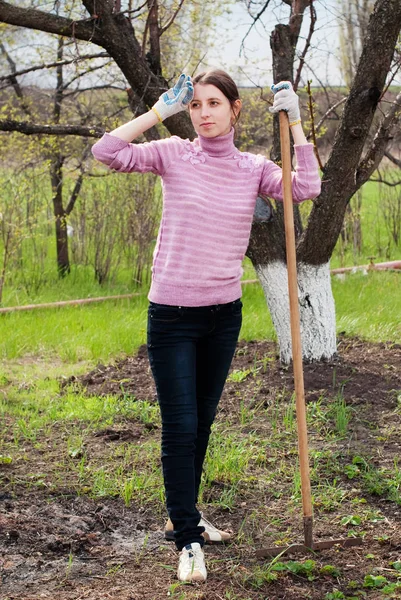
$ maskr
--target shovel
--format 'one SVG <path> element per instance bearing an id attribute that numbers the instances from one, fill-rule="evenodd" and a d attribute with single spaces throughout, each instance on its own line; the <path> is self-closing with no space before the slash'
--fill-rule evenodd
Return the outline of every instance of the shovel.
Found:
<path id="1" fill-rule="evenodd" d="M 275 556 L 293 553 L 309 553 L 313 551 L 330 548 L 337 545 L 343 547 L 358 546 L 363 543 L 362 538 L 350 538 L 330 539 L 322 541 L 313 541 L 313 522 L 308 449 L 302 356 L 297 278 L 295 237 L 292 194 L 291 157 L 289 123 L 286 111 L 280 111 L 279 115 L 280 125 L 280 136 L 283 182 L 284 215 L 290 313 L 294 383 L 296 399 L 296 408 L 298 439 L 298 444 L 301 484 L 303 515 L 304 544 L 296 543 L 281 547 L 277 546 L 261 549 L 256 552 L 257 557 Z"/>

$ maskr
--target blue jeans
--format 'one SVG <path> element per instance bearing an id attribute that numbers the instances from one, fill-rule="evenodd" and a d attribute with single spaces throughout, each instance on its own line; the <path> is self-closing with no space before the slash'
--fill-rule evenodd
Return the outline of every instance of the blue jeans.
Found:
<path id="1" fill-rule="evenodd" d="M 203 465 L 211 428 L 236 347 L 242 320 L 242 303 L 239 299 L 231 303 L 202 307 L 181 307 L 150 303 L 148 311 L 148 355 L 156 386 L 162 421 L 162 464 L 168 514 L 174 526 L 176 547 L 180 550 L 187 544 L 197 542 L 204 546 L 203 527 L 198 526 L 201 516 L 196 507 Z"/>

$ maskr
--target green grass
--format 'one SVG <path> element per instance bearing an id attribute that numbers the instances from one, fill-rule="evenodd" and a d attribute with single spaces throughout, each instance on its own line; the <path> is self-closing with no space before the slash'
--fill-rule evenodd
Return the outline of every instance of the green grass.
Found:
<path id="1" fill-rule="evenodd" d="M 382 195 L 391 194 L 391 202 L 396 203 L 399 195 L 397 188 L 389 188 L 384 185 L 382 190 L 376 182 L 367 182 L 361 190 L 362 200 L 360 215 L 362 231 L 362 245 L 360 253 L 354 252 L 351 243 L 345 249 L 342 244 L 341 237 L 338 241 L 331 260 L 331 267 L 336 268 L 342 266 L 364 265 L 370 263 L 370 257 L 374 257 L 374 262 L 382 262 L 401 259 L 401 243 L 396 246 L 387 229 L 383 211 L 385 203 Z M 353 213 L 357 212 L 357 199 L 355 196 L 350 203 Z M 386 174 L 387 179 L 398 176 L 397 170 L 393 170 L 392 174 Z M 349 221 L 350 217 L 346 215 L 345 219 Z"/>
<path id="2" fill-rule="evenodd" d="M 0 354 L 1 358 L 13 359 L 28 355 L 35 355 L 45 358 L 57 358 L 69 363 L 84 361 L 110 360 L 114 357 L 124 354 L 132 354 L 146 340 L 146 320 L 147 300 L 145 295 L 129 300 L 110 301 L 88 306 L 78 306 L 54 309 L 47 309 L 1 315 L 0 320 L 1 331 Z"/>
<path id="3" fill-rule="evenodd" d="M 112 281 L 99 285 L 95 279 L 91 268 L 78 265 L 72 265 L 70 274 L 64 278 L 59 278 L 55 269 L 55 257 L 47 264 L 44 284 L 30 289 L 21 284 L 12 285 L 4 287 L 2 307 L 45 303 L 82 298 L 89 298 L 103 296 L 134 293 L 141 290 L 136 288 L 133 284 L 131 271 L 123 266 L 119 269 L 118 274 Z"/>
<path id="4" fill-rule="evenodd" d="M 120 355 L 134 353 L 146 340 L 146 321 L 147 305 L 146 290 L 142 290 L 142 295 L 129 300 L 109 301 L 100 304 L 20 312 L 0 315 L 0 359 L 15 359 L 30 355 L 54 360 L 59 359 L 67 363 L 109 361 Z M 399 316 L 401 312 L 401 294 L 395 291 L 401 287 L 401 272 L 371 272 L 366 275 L 360 274 L 347 275 L 345 280 L 332 279 L 333 293 L 335 298 L 337 319 L 337 331 L 375 341 L 396 341 L 401 339 L 401 326 Z M 246 340 L 259 339 L 275 339 L 275 333 L 262 289 L 259 284 L 248 284 L 243 287 L 244 316 L 241 338 Z M 79 286 L 77 291 L 72 287 L 68 288 L 70 297 L 79 296 L 83 289 Z M 248 264 L 246 271 L 246 278 L 254 276 Z M 109 289 L 110 295 L 118 291 Z"/>
<path id="5" fill-rule="evenodd" d="M 401 337 L 401 324 L 399 316 L 401 312 L 401 272 L 370 272 L 366 275 L 360 274 L 347 275 L 344 281 L 333 277 L 332 282 L 333 293 L 335 298 L 337 319 L 337 331 L 343 331 L 349 336 L 360 336 L 368 340 L 379 342 L 391 341 L 400 343 Z"/>

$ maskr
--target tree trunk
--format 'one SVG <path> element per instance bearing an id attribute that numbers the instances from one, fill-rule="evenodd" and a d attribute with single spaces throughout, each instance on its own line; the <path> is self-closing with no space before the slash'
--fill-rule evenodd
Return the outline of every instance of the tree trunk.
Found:
<path id="1" fill-rule="evenodd" d="M 0 305 L 2 302 L 3 289 L 4 285 L 6 276 L 7 265 L 9 257 L 11 242 L 11 237 L 12 235 L 11 230 L 11 226 L 7 232 L 5 238 L 3 240 L 4 244 L 3 257 L 3 261 L 1 266 L 0 281 Z"/>
<path id="2" fill-rule="evenodd" d="M 336 352 L 335 308 L 331 287 L 329 263 L 319 266 L 313 266 L 303 263 L 298 263 L 297 268 L 298 292 L 302 347 L 304 360 L 311 361 L 331 358 Z M 256 271 L 261 282 L 278 339 L 280 350 L 280 357 L 282 362 L 287 364 L 291 361 L 292 353 L 289 308 L 287 269 L 284 261 L 272 261 L 263 266 L 257 264 Z"/>
<path id="3" fill-rule="evenodd" d="M 377 0 L 370 20 L 364 45 L 354 81 L 347 99 L 332 151 L 324 169 L 321 195 L 314 202 L 306 229 L 302 233 L 296 216 L 299 299 L 303 356 L 306 361 L 328 359 L 336 353 L 335 310 L 329 275 L 329 261 L 340 233 L 346 208 L 352 196 L 368 178 L 376 167 L 378 158 L 382 156 L 394 122 L 394 116 L 386 115 L 378 130 L 371 148 L 366 151 L 365 157 L 361 159 L 378 102 L 383 90 L 401 27 L 401 3 L 397 0 Z M 279 340 L 281 357 L 284 362 L 289 362 L 291 355 L 291 343 L 289 335 L 289 314 L 282 211 L 278 209 L 274 211 L 273 219 L 266 223 L 254 222 L 249 247 L 247 252 L 261 280 Z M 298 37 L 302 12 L 306 5 L 294 0 L 289 25 L 278 24 L 271 36 L 273 59 L 274 81 L 292 80 L 294 50 Z M 274 128 L 275 140 L 272 157 L 276 161 L 278 157 L 278 125 L 276 121 Z"/>
<path id="4" fill-rule="evenodd" d="M 70 268 L 68 248 L 68 242 L 66 216 L 63 206 L 63 195 L 62 191 L 63 187 L 63 156 L 57 155 L 53 160 L 50 168 L 52 189 L 53 197 L 52 197 L 55 220 L 56 246 L 57 260 L 57 264 L 59 275 L 63 277 L 70 272 Z"/>
<path id="5" fill-rule="evenodd" d="M 261 281 L 278 339 L 281 359 L 284 363 L 289 363 L 292 355 L 291 349 L 290 319 L 288 293 L 283 204 L 277 203 L 272 219 L 266 223 L 254 221 L 247 254 L 250 258 Z M 330 288 L 330 279 L 325 276 L 329 271 L 328 266 L 310 272 L 305 264 L 303 270 L 298 263 L 299 306 L 301 327 L 303 358 L 309 360 L 318 360 L 333 354 L 336 350 L 335 341 L 335 325 L 334 304 Z M 276 26 L 270 38 L 273 60 L 273 82 L 284 80 L 293 81 L 295 50 L 302 22 L 303 12 L 309 5 L 309 1 L 305 0 L 293 7 L 289 25 L 280 24 Z M 281 161 L 279 119 L 275 117 L 273 124 L 273 146 L 270 158 L 276 162 Z M 302 233 L 302 226 L 298 207 L 294 205 L 295 236 L 298 240 Z M 319 288 L 308 289 L 314 274 L 322 286 L 320 294 Z M 314 318 L 323 313 L 329 316 L 315 323 Z"/>
<path id="6" fill-rule="evenodd" d="M 149 13 L 148 14 L 147 27 L 149 31 L 149 42 L 150 48 L 147 54 L 145 44 L 143 44 L 143 55 L 145 55 L 152 70 L 156 75 L 161 76 L 162 74 L 161 57 L 160 38 L 158 4 L 157 0 L 147 0 Z M 146 43 L 146 36 L 145 41 Z"/>
<path id="7" fill-rule="evenodd" d="M 52 197 L 55 221 L 57 264 L 59 276 L 62 277 L 70 273 L 66 216 L 63 206 L 63 170 L 64 158 L 60 152 L 57 152 L 51 156 L 50 172 L 52 191 L 53 197 Z M 57 78 L 53 107 L 53 121 L 57 126 L 60 121 L 62 101 L 63 101 L 63 67 L 60 63 L 56 68 Z M 61 64 L 63 57 L 64 41 L 60 35 L 58 42 L 57 59 Z"/>

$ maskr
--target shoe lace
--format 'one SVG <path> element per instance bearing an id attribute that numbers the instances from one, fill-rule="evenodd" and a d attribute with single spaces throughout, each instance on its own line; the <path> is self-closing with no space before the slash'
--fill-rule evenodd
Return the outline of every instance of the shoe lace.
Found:
<path id="1" fill-rule="evenodd" d="M 197 549 L 192 549 L 187 551 L 188 555 L 188 560 L 191 560 L 191 571 L 197 570 L 203 567 L 203 553 L 201 548 Z"/>

